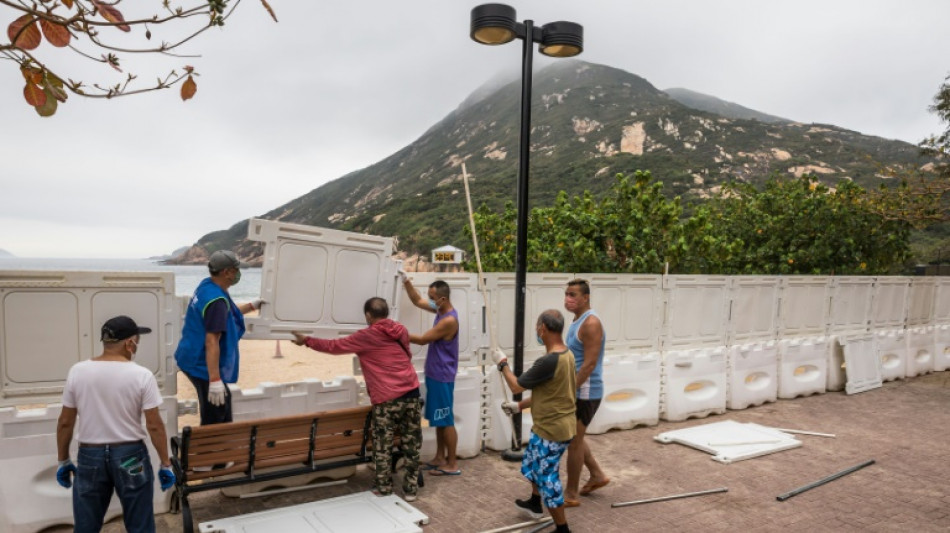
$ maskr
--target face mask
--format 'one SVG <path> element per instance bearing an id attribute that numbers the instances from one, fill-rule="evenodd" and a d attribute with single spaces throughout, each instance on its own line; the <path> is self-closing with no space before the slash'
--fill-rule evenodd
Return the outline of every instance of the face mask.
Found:
<path id="1" fill-rule="evenodd" d="M 543 339 L 542 339 L 540 335 L 536 335 L 536 338 L 538 345 L 544 345 Z"/>
<path id="2" fill-rule="evenodd" d="M 235 275 L 232 285 L 235 285 L 239 283 L 241 279 L 241 271 L 237 268 Z"/>
<path id="3" fill-rule="evenodd" d="M 430 298 L 428 301 L 428 304 L 431 309 L 438 312 L 439 306 L 436 302 L 436 301 Z"/>
<path id="4" fill-rule="evenodd" d="M 132 341 L 133 347 L 133 348 L 130 352 L 130 360 L 134 360 L 137 350 L 138 343 L 136 341 Z"/>

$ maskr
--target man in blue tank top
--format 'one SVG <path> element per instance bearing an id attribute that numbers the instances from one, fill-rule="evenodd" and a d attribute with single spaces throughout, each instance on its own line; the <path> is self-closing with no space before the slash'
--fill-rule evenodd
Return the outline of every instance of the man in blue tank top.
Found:
<path id="1" fill-rule="evenodd" d="M 199 283 L 187 308 L 181 338 L 175 353 L 177 366 L 195 387 L 199 403 L 200 425 L 207 425 L 232 421 L 231 404 L 231 395 L 226 383 L 237 383 L 239 370 L 239 342 L 245 331 L 243 315 L 260 308 L 261 300 L 239 306 L 231 300 L 228 289 L 239 282 L 241 278 L 240 268 L 245 265 L 230 250 L 218 250 L 211 254 L 208 264 L 210 276 Z"/>
<path id="2" fill-rule="evenodd" d="M 458 437 L 454 422 L 454 387 L 459 357 L 459 327 L 458 314 L 450 300 L 450 287 L 445 281 L 437 280 L 430 284 L 425 298 L 416 290 L 404 272 L 400 269 L 399 273 L 408 296 L 417 307 L 436 314 L 433 327 L 421 335 L 410 335 L 410 343 L 428 346 L 425 367 L 426 398 L 424 415 L 430 426 L 436 428 L 437 448 L 435 457 L 423 466 L 422 470 L 429 470 L 431 475 L 460 475 L 456 454 Z"/>
<path id="3" fill-rule="evenodd" d="M 568 475 L 567 488 L 565 492 L 565 507 L 575 507 L 580 505 L 579 496 L 584 496 L 608 484 L 610 480 L 604 473 L 594 457 L 585 439 L 586 430 L 600 405 L 603 395 L 603 362 L 606 338 L 602 323 L 590 305 L 590 288 L 587 280 L 575 279 L 568 282 L 564 304 L 567 311 L 574 314 L 574 319 L 568 330 L 566 344 L 575 357 L 577 390 L 576 403 L 577 432 L 568 449 L 567 471 Z M 579 489 L 580 476 L 585 465 L 589 471 L 589 480 Z"/>

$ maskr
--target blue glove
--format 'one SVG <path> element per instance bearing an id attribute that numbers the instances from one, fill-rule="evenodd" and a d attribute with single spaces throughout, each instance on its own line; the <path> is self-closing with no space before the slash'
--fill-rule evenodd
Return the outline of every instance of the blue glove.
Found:
<path id="1" fill-rule="evenodd" d="M 163 492 L 174 486 L 176 481 L 176 477 L 174 473 L 170 467 L 161 467 L 158 473 L 161 489 Z"/>
<path id="2" fill-rule="evenodd" d="M 56 473 L 57 482 L 63 487 L 69 489 L 72 485 L 72 476 L 76 475 L 77 470 L 71 459 L 67 458 L 66 460 L 59 462 L 59 466 Z"/>

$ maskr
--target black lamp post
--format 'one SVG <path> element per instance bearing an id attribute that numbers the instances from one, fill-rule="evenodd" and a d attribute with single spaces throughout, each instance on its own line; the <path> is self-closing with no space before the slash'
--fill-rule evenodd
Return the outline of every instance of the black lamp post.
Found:
<path id="1" fill-rule="evenodd" d="M 484 4 L 474 8 L 471 13 L 471 38 L 477 42 L 488 45 L 498 45 L 507 43 L 517 38 L 523 40 L 520 151 L 517 202 L 517 209 L 515 313 L 514 348 L 514 373 L 520 375 L 523 369 L 526 280 L 526 257 L 528 214 L 528 187 L 529 169 L 533 43 L 538 42 L 540 53 L 553 57 L 571 57 L 580 54 L 583 48 L 583 27 L 573 22 L 557 21 L 536 28 L 532 20 L 526 20 L 522 23 L 517 22 L 515 8 L 502 4 Z M 521 442 L 521 413 L 514 415 L 514 431 L 519 450 Z M 521 394 L 516 394 L 513 398 L 517 401 L 521 399 Z M 515 459 L 510 453 L 506 458 Z"/>

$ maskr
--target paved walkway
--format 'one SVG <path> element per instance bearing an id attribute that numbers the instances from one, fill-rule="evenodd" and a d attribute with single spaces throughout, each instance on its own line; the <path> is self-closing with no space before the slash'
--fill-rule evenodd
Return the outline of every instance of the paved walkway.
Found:
<path id="1" fill-rule="evenodd" d="M 875 531 L 925 532 L 950 530 L 950 372 L 939 373 L 884 384 L 882 388 L 851 396 L 837 392 L 778 402 L 703 419 L 614 432 L 589 438 L 595 454 L 613 482 L 582 500 L 582 506 L 568 510 L 568 519 L 574 532 L 683 531 L 767 531 L 810 532 Z M 425 532 L 476 532 L 525 521 L 511 502 L 527 494 L 528 484 L 519 476 L 519 464 L 504 462 L 496 452 L 488 452 L 476 458 L 461 461 L 462 477 L 428 477 L 416 507 L 431 516 Z M 711 460 L 708 454 L 677 444 L 661 444 L 652 439 L 661 432 L 725 420 L 837 434 L 836 438 L 801 436 L 803 447 L 726 465 Z M 371 472 L 363 467 L 344 485 L 250 499 L 231 499 L 216 492 L 198 493 L 191 498 L 197 522 L 280 507 L 371 489 Z M 870 459 L 876 464 L 780 503 L 775 496 Z M 729 492 L 686 499 L 611 509 L 613 503 L 712 489 L 726 486 Z M 181 531 L 180 515 L 159 515 L 159 531 Z M 121 531 L 121 526 L 113 521 L 104 531 Z"/>

